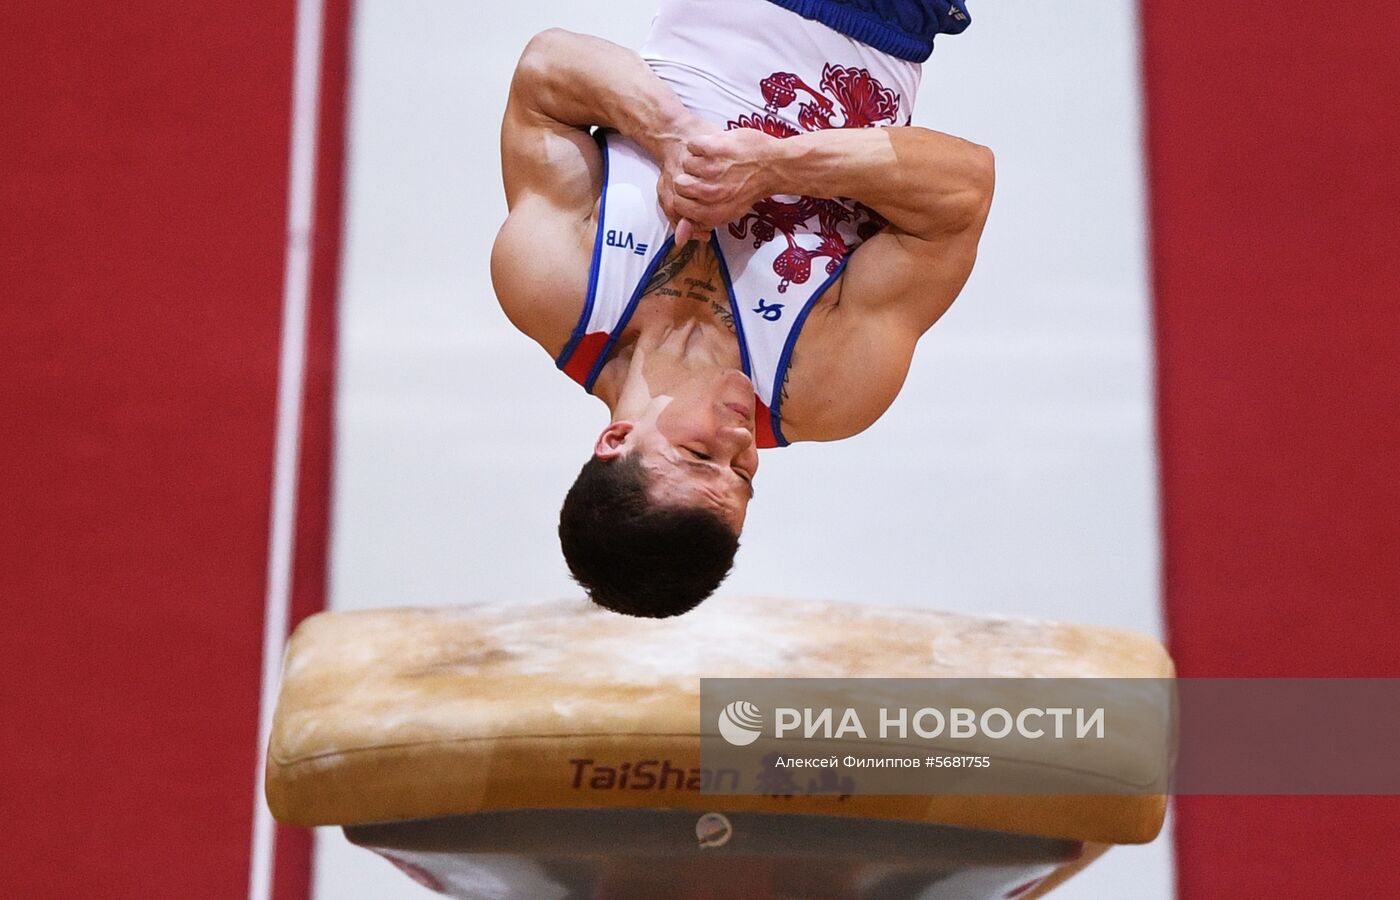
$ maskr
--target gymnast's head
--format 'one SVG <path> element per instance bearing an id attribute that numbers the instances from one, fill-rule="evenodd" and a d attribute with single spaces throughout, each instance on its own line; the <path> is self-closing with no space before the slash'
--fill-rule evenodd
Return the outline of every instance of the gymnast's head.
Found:
<path id="1" fill-rule="evenodd" d="M 612 420 L 596 439 L 593 453 L 564 500 L 559 529 L 563 552 L 571 573 L 597 604 L 624 614 L 657 618 L 681 614 L 695 607 L 718 587 L 732 566 L 758 467 L 754 430 L 754 396 L 751 381 L 736 369 L 668 367 L 652 374 L 666 383 L 665 392 L 651 389 L 647 378 L 629 378 L 617 394 Z"/>

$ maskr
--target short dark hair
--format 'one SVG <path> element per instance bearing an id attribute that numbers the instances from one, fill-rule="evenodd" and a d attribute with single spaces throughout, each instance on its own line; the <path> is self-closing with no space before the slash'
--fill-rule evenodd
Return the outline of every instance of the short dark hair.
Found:
<path id="1" fill-rule="evenodd" d="M 657 618 L 679 615 L 695 607 L 716 589 L 730 571 L 739 543 L 737 535 L 718 513 L 707 509 L 656 504 L 647 494 L 648 476 L 636 454 L 610 460 L 593 457 L 585 464 L 565 498 L 560 515 L 559 533 L 563 553 L 571 574 L 596 604 L 626 615 Z"/>

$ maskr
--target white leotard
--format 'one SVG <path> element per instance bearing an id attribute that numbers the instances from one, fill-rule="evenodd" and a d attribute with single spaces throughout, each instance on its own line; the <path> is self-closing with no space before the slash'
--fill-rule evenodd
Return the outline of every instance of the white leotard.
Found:
<path id="1" fill-rule="evenodd" d="M 663 0 L 641 55 L 691 112 L 727 128 L 754 127 L 780 137 L 826 128 L 907 125 L 922 71 L 918 63 L 897 59 L 778 6 L 758 0 Z M 759 405 L 758 446 L 785 446 L 781 424 L 782 388 L 793 349 L 807 315 L 829 285 L 839 277 L 852 251 L 885 224 L 875 211 L 848 199 L 778 196 L 762 200 L 740 219 L 713 232 L 712 243 L 726 285 L 745 372 L 753 381 Z M 658 168 L 636 144 L 615 133 L 599 132 L 605 161 L 603 190 L 585 310 L 557 364 L 589 391 L 640 300 L 642 285 L 673 246 L 673 232 L 656 199 Z"/>

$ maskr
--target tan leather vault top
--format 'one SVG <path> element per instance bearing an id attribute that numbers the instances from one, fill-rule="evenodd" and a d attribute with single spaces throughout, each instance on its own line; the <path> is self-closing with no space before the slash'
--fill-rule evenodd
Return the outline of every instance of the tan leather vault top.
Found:
<path id="1" fill-rule="evenodd" d="M 1164 796 L 875 796 L 717 797 L 691 792 L 593 790 L 577 778 L 574 759 L 666 758 L 679 767 L 698 767 L 699 678 L 704 677 L 1037 677 L 1168 678 L 1174 674 L 1170 659 L 1157 640 L 1132 632 L 1019 619 L 772 598 L 713 598 L 686 616 L 654 621 L 618 616 L 580 600 L 425 609 L 391 609 L 315 615 L 301 624 L 290 640 L 268 753 L 265 791 L 276 819 L 298 825 L 346 825 L 505 809 L 634 806 L 742 810 L 824 814 L 933 822 L 1107 843 L 1144 842 L 1158 834 L 1166 806 Z"/>

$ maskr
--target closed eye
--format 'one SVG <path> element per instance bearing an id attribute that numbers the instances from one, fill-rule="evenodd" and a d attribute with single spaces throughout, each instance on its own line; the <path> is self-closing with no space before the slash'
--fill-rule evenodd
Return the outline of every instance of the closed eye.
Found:
<path id="1" fill-rule="evenodd" d="M 748 491 L 749 498 L 752 499 L 755 495 L 752 478 L 749 473 L 736 468 L 734 470 L 744 482 Z"/>
<path id="2" fill-rule="evenodd" d="M 680 448 L 697 460 L 708 462 L 713 458 L 701 450 L 686 446 Z M 744 482 L 748 488 L 750 498 L 754 495 L 753 483 L 750 475 L 746 472 L 737 468 L 731 467 L 731 471 L 738 475 Z"/>

